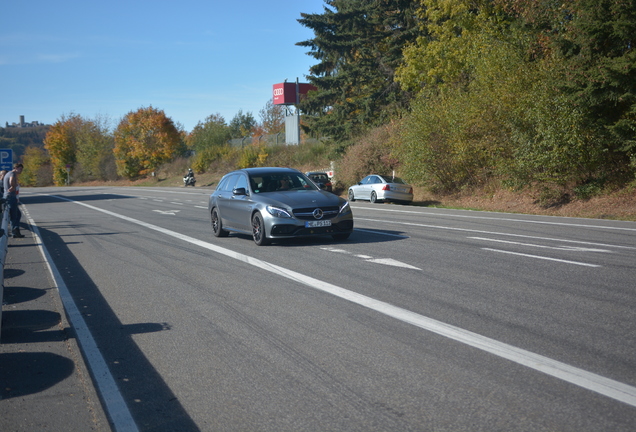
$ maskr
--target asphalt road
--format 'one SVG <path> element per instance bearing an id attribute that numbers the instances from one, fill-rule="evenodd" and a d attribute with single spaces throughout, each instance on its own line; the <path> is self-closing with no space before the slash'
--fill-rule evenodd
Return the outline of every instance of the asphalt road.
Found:
<path id="1" fill-rule="evenodd" d="M 207 211 L 208 190 L 197 188 L 85 188 L 24 188 L 20 198 L 37 228 L 67 293 L 81 319 L 81 343 L 89 362 L 110 417 L 123 428 L 130 421 L 141 430 L 235 431 L 634 431 L 636 412 L 636 223 L 476 212 L 358 202 L 352 203 L 356 230 L 347 242 L 335 242 L 330 237 L 279 242 L 267 247 L 257 247 L 249 237 L 234 235 L 220 239 L 212 236 Z"/>

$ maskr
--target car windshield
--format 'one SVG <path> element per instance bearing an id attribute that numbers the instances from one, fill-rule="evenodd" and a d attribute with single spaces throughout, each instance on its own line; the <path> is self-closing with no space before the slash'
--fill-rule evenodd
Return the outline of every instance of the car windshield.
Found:
<path id="1" fill-rule="evenodd" d="M 380 176 L 388 183 L 407 184 L 404 180 L 398 177 L 386 176 Z"/>
<path id="2" fill-rule="evenodd" d="M 311 174 L 310 177 L 313 180 L 318 182 L 322 182 L 324 183 L 328 182 L 328 178 L 326 174 Z"/>
<path id="3" fill-rule="evenodd" d="M 261 193 L 283 191 L 315 190 L 319 190 L 316 185 L 301 174 L 292 172 L 270 172 L 272 173 L 250 175 L 250 182 L 253 192 L 257 194 Z"/>

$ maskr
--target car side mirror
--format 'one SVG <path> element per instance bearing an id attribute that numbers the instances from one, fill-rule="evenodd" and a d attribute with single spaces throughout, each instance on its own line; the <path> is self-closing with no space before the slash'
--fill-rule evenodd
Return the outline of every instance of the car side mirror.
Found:
<path id="1" fill-rule="evenodd" d="M 326 185 L 325 184 L 321 182 L 322 183 L 318 183 L 318 186 L 321 190 L 325 190 L 326 189 Z"/>
<path id="2" fill-rule="evenodd" d="M 237 188 L 233 189 L 233 195 L 246 195 L 246 189 L 242 187 L 241 188 Z"/>

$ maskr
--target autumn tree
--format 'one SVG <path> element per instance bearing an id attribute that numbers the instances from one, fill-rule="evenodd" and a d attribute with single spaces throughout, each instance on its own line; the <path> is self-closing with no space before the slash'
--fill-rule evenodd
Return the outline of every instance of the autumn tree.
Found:
<path id="1" fill-rule="evenodd" d="M 261 125 L 264 134 L 270 135 L 284 132 L 285 128 L 285 116 L 284 107 L 281 105 L 275 105 L 272 100 L 268 100 L 264 108 L 259 111 L 259 115 L 261 120 Z"/>
<path id="2" fill-rule="evenodd" d="M 94 119 L 84 121 L 77 135 L 77 146 L 75 174 L 74 178 L 81 181 L 96 180 L 113 180 L 116 175 L 116 170 L 113 152 L 114 143 L 112 134 L 110 133 L 109 122 L 108 118 L 99 116 Z"/>
<path id="3" fill-rule="evenodd" d="M 68 179 L 68 173 L 72 172 L 77 160 L 77 153 L 78 137 L 85 121 L 80 115 L 74 114 L 67 115 L 69 116 L 64 115 L 51 127 L 46 135 L 44 142 L 46 148 L 50 154 L 53 171 L 53 180 L 56 185 L 62 185 L 66 183 Z"/>
<path id="4" fill-rule="evenodd" d="M 187 138 L 188 147 L 193 150 L 195 154 L 192 163 L 192 168 L 197 172 L 203 172 L 207 170 L 212 162 L 220 158 L 224 153 L 224 148 L 231 136 L 230 129 L 222 115 L 218 114 L 209 115 L 204 122 L 199 122 Z"/>
<path id="5" fill-rule="evenodd" d="M 50 158 L 45 149 L 35 146 L 28 146 L 22 158 L 22 162 L 24 166 L 24 170 L 20 176 L 20 182 L 25 186 L 40 186 L 49 185 L 51 180 L 50 165 Z"/>
<path id="6" fill-rule="evenodd" d="M 591 184 L 601 185 L 609 181 L 630 181 L 636 172 L 636 52 L 634 48 L 636 31 L 636 0 L 563 0 L 559 2 L 548 0 L 496 0 L 518 19 L 518 23 L 533 41 L 532 56 L 542 61 L 546 68 L 550 68 L 551 86 L 559 92 L 557 97 L 563 105 L 569 107 L 586 127 L 586 137 L 584 145 L 579 145 L 580 158 L 585 160 L 588 167 L 582 179 L 586 189 Z M 563 121 L 568 139 L 572 138 L 573 123 Z M 551 147 L 563 154 L 562 146 L 555 144 Z M 583 171 L 577 166 L 571 166 L 570 170 Z M 540 149 L 536 153 L 540 156 L 547 154 Z M 551 111 L 550 116 L 557 121 L 556 115 Z M 537 160 L 538 167 L 543 164 Z"/>
<path id="7" fill-rule="evenodd" d="M 112 179 L 114 164 L 112 153 L 113 147 L 112 136 L 108 127 L 108 122 L 106 118 L 87 119 L 77 114 L 71 114 L 67 116 L 63 115 L 49 130 L 45 139 L 45 148 L 49 151 L 53 172 L 53 179 L 56 185 L 64 184 L 67 180 L 68 174 L 72 174 L 71 178 L 78 180 L 101 180 Z"/>
<path id="8" fill-rule="evenodd" d="M 503 7 L 492 0 L 415 0 L 420 35 L 412 42 L 403 47 L 404 62 L 399 66 L 395 79 L 406 89 L 415 92 L 425 91 L 432 93 L 440 88 L 469 85 L 476 75 L 476 63 L 486 56 L 492 56 L 494 51 L 501 56 L 500 45 L 504 45 L 505 54 L 515 56 L 522 47 L 511 30 L 514 19 L 505 11 Z"/>
<path id="9" fill-rule="evenodd" d="M 226 145 L 231 136 L 230 128 L 221 114 L 217 113 L 207 117 L 204 122 L 199 122 L 188 136 L 187 141 L 190 148 L 196 152 L 201 152 L 211 147 L 216 147 Z"/>
<path id="10" fill-rule="evenodd" d="M 233 117 L 229 124 L 231 136 L 233 138 L 237 138 L 249 136 L 252 129 L 257 123 L 254 117 L 251 112 L 244 113 L 240 109 L 237 114 Z"/>
<path id="11" fill-rule="evenodd" d="M 608 181 L 625 181 L 630 153 L 635 168 L 634 142 L 636 89 L 636 68 L 632 34 L 636 34 L 634 1 L 544 0 L 418 0 L 418 15 L 422 36 L 404 48 L 404 62 L 395 77 L 406 90 L 420 93 L 407 117 L 401 156 L 408 175 L 435 190 L 453 192 L 472 185 L 483 185 L 493 178 L 515 187 L 531 186 L 550 191 L 549 195 L 558 197 L 560 193 L 585 197 Z"/>
<path id="12" fill-rule="evenodd" d="M 180 132 L 175 125 L 171 118 L 167 117 L 163 110 L 158 110 L 151 106 L 129 112 L 120 122 L 114 133 L 115 146 L 114 151 L 118 173 L 126 178 L 133 179 L 147 175 L 154 171 L 162 164 L 184 153 L 186 149 Z"/>

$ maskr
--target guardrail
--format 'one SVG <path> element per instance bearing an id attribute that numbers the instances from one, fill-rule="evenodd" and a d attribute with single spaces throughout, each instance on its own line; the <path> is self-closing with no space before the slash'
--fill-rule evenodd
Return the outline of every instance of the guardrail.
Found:
<path id="1" fill-rule="evenodd" d="M 4 208 L 2 204 L 3 210 L 1 226 L 3 233 L 0 239 L 0 331 L 1 333 L 2 319 L 2 306 L 3 302 L 4 282 L 4 266 L 7 252 L 8 248 L 8 232 L 9 214 L 8 209 Z"/>

